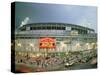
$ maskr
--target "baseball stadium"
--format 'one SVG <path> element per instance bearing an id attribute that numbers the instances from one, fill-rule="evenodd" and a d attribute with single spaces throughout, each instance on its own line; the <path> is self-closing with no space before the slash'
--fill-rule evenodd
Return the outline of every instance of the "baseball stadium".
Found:
<path id="1" fill-rule="evenodd" d="M 24 25 L 19 27 L 15 32 L 15 38 L 14 42 L 15 48 L 15 60 L 16 72 L 39 72 L 48 71 L 65 70 L 82 69 L 96 68 L 97 66 L 97 34 L 94 29 L 89 28 L 82 26 L 73 24 L 61 23 L 53 23 L 49 22 L 51 23 L 33 23 Z M 13 47 L 13 42 L 12 45 Z"/>

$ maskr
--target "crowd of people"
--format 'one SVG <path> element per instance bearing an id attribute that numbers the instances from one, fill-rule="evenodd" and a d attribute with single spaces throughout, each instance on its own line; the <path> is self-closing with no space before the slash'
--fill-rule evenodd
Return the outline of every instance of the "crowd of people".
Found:
<path id="1" fill-rule="evenodd" d="M 74 52 L 70 52 L 66 55 L 65 55 L 62 57 L 61 55 L 57 55 L 57 54 L 52 56 L 48 54 L 46 56 L 42 56 L 42 55 L 34 57 L 30 57 L 29 54 L 25 55 L 26 56 L 16 55 L 15 59 L 16 61 L 14 62 L 18 65 L 19 64 L 25 64 L 32 67 L 34 69 L 40 67 L 45 69 L 46 70 L 54 70 L 58 69 L 63 66 L 63 67 L 67 67 L 66 68 L 73 65 L 78 64 L 83 64 L 89 62 L 91 63 L 89 64 L 97 64 L 97 51 L 95 50 L 85 50 L 87 51 Z M 94 59 L 95 57 L 95 61 Z"/>

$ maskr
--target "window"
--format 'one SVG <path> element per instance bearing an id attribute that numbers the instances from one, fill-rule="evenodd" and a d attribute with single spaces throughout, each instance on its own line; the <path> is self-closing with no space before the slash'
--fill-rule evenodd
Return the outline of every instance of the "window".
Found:
<path id="1" fill-rule="evenodd" d="M 21 29 L 21 31 L 25 31 L 27 29 L 25 27 Z"/>
<path id="2" fill-rule="evenodd" d="M 66 27 L 65 29 L 69 31 L 71 30 L 71 27 Z"/>
<path id="3" fill-rule="evenodd" d="M 74 31 L 76 30 L 72 31 L 71 30 L 71 35 L 78 35 L 78 31 Z"/>
<path id="4" fill-rule="evenodd" d="M 65 30 L 65 27 L 62 27 L 58 26 L 60 27 L 52 26 L 33 26 L 35 27 L 30 27 L 30 30 Z"/>
<path id="5" fill-rule="evenodd" d="M 30 30 L 30 27 L 26 27 L 26 30 Z"/>

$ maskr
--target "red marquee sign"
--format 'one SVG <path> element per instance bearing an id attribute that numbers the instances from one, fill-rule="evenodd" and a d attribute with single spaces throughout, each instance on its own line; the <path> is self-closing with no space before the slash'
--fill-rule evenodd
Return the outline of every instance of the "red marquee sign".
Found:
<path id="1" fill-rule="evenodd" d="M 40 38 L 39 43 L 40 43 L 39 48 L 56 48 L 55 41 L 55 39 L 51 38 Z"/>

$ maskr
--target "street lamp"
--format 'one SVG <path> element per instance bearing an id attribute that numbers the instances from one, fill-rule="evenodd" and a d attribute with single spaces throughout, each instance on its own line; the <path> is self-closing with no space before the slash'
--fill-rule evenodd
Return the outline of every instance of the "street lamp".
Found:
<path id="1" fill-rule="evenodd" d="M 76 46 L 78 49 L 80 47 L 80 43 L 77 43 Z"/>
<path id="2" fill-rule="evenodd" d="M 87 47 L 89 44 L 90 43 L 86 43 Z"/>
<path id="3" fill-rule="evenodd" d="M 22 46 L 21 43 L 18 43 L 17 46 L 21 47 Z"/>
<path id="4" fill-rule="evenodd" d="M 95 49 L 96 45 L 95 43 L 91 43 L 92 49 Z"/>
<path id="5" fill-rule="evenodd" d="M 64 44 L 64 42 L 59 43 L 61 44 L 61 48 L 63 51 L 66 46 L 66 44 Z"/>
<path id="6" fill-rule="evenodd" d="M 32 51 L 32 47 L 34 47 L 34 44 L 32 43 L 29 44 L 31 48 L 31 52 Z"/>
<path id="7" fill-rule="evenodd" d="M 79 50 L 80 50 L 80 46 L 81 48 L 80 43 L 76 43 L 76 49 Z"/>
<path id="8" fill-rule="evenodd" d="M 87 49 L 91 49 L 90 44 L 88 43 L 86 43 Z"/>

